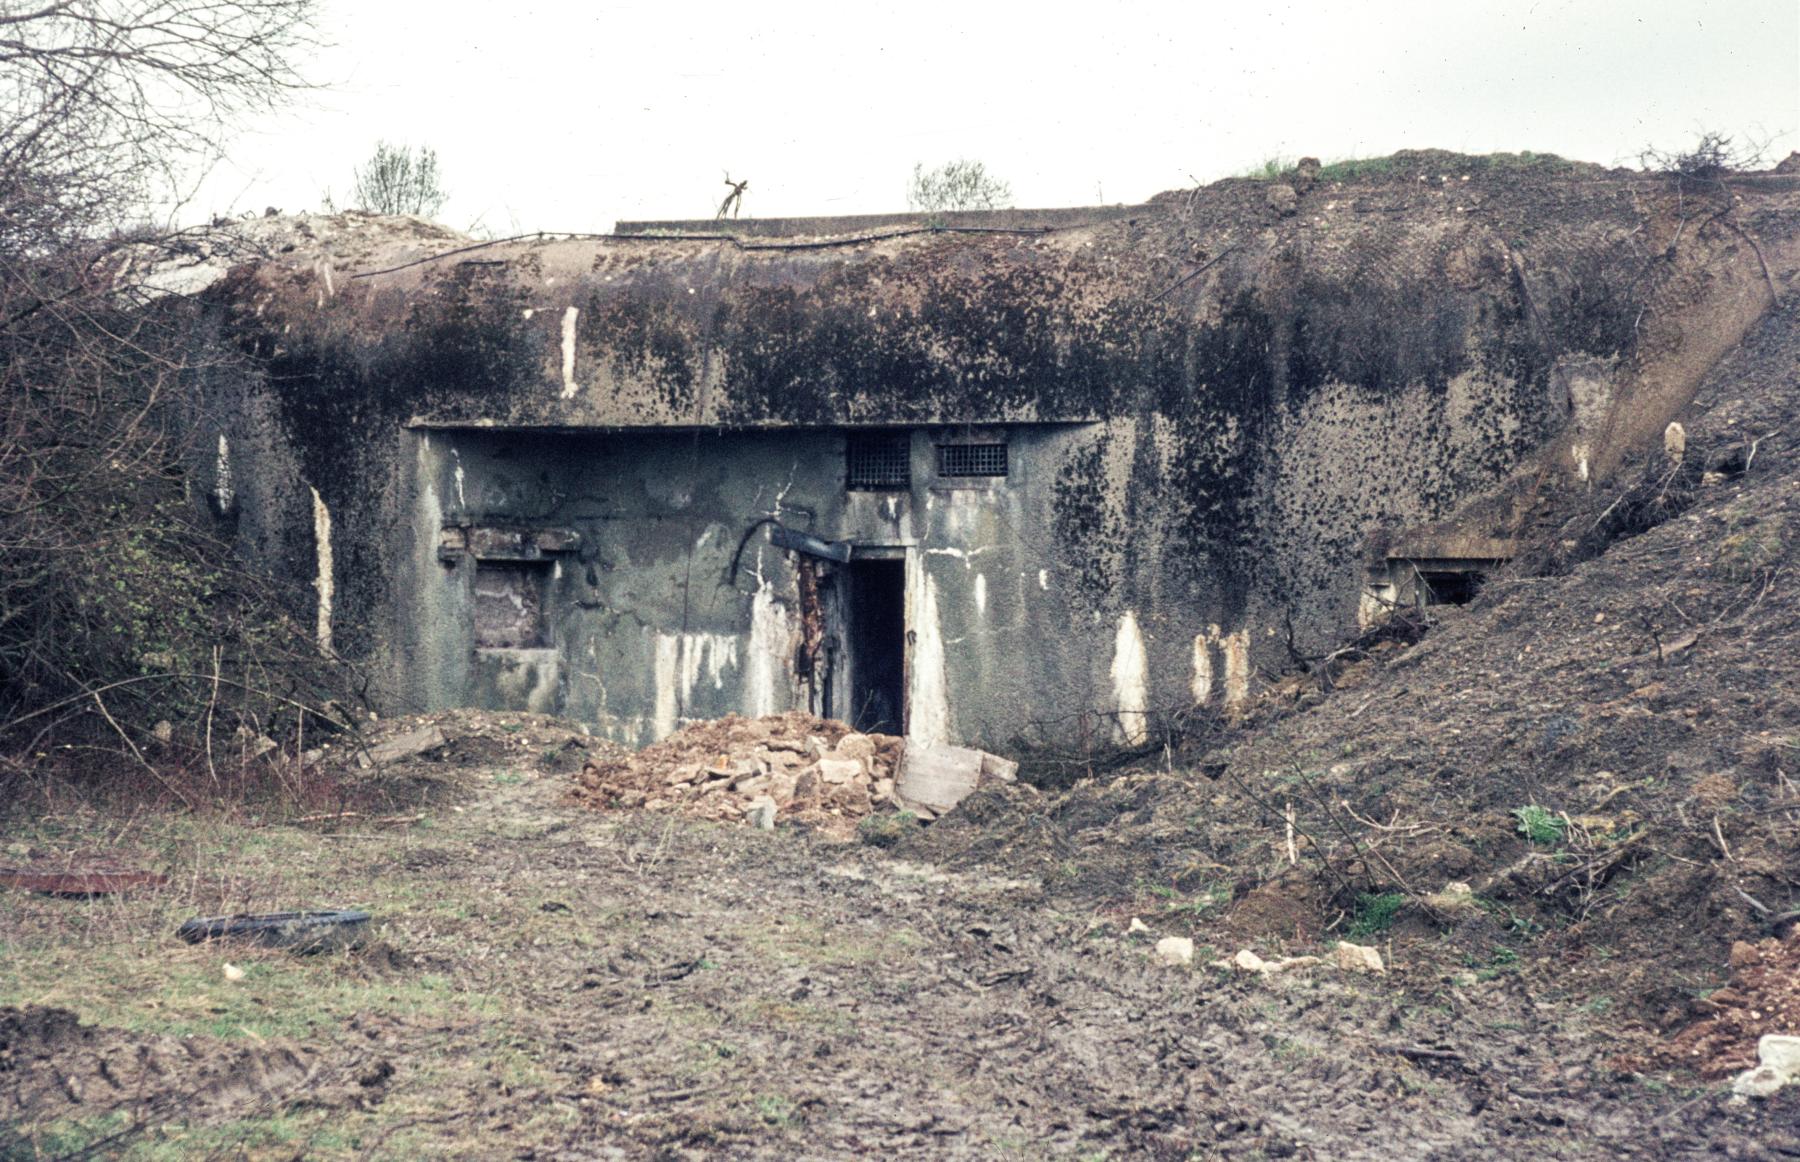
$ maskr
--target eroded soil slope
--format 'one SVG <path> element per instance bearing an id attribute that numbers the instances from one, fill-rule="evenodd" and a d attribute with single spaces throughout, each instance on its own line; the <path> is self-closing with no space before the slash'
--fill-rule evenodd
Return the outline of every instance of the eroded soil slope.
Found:
<path id="1" fill-rule="evenodd" d="M 1163 770 L 1085 784 L 1059 796 L 996 790 L 909 843 L 911 857 L 1041 874 L 1053 899 L 1111 909 L 1161 900 L 1191 916 L 1199 940 L 1304 950 L 1346 931 L 1390 940 L 1400 957 L 1435 964 L 1451 979 L 1516 978 L 1540 1000 L 1582 1009 L 1608 1028 L 1618 1069 L 1677 1064 L 1716 1076 L 1747 1065 L 1761 1033 L 1796 1033 L 1791 1002 L 1727 984 L 1734 949 L 1792 934 L 1800 905 L 1800 586 L 1794 566 L 1800 526 L 1800 320 L 1793 307 L 1775 314 L 1710 376 L 1687 419 L 1687 450 L 1679 468 L 1656 450 L 1609 490 L 1544 497 L 1531 515 L 1542 542 L 1530 556 L 1538 567 L 1495 579 L 1468 609 L 1438 609 L 1430 634 L 1410 649 L 1385 648 L 1335 674 L 1326 697 L 1319 672 L 1287 684 L 1297 702 Z"/>

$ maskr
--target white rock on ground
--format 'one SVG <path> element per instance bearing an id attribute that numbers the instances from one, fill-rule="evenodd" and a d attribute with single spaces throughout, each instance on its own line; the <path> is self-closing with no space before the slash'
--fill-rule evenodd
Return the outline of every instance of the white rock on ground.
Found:
<path id="1" fill-rule="evenodd" d="M 1265 960 L 1251 950 L 1241 950 L 1230 959 L 1212 962 L 1214 967 L 1229 969 L 1266 976 L 1321 963 L 1320 958 L 1315 956 L 1298 956 L 1269 961 Z"/>
<path id="2" fill-rule="evenodd" d="M 1333 950 L 1332 956 L 1333 962 L 1338 968 L 1348 971 L 1357 971 L 1384 974 L 1387 970 L 1380 953 L 1376 948 L 1347 942 L 1339 942 Z"/>
<path id="3" fill-rule="evenodd" d="M 744 809 L 745 819 L 754 827 L 761 830 L 774 830 L 778 808 L 774 799 L 765 795 L 753 799 Z"/>
<path id="4" fill-rule="evenodd" d="M 1155 954 L 1163 963 L 1173 967 L 1185 966 L 1191 964 L 1195 951 L 1195 944 L 1190 938 L 1170 936 L 1159 940 L 1155 947 Z"/>
<path id="5" fill-rule="evenodd" d="M 1800 1080 L 1800 1036 L 1769 1034 L 1761 1038 L 1758 1045 L 1759 1066 L 1736 1077 L 1732 1087 L 1733 1093 L 1739 1099 L 1751 1097 L 1764 1098 L 1772 1095 L 1787 1085 Z"/>

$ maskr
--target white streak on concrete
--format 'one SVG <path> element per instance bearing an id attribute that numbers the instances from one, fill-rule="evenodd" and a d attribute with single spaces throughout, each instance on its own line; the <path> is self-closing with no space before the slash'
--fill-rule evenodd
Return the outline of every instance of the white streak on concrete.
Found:
<path id="1" fill-rule="evenodd" d="M 1111 668 L 1111 676 L 1118 713 L 1118 731 L 1121 741 L 1129 745 L 1140 745 L 1147 740 L 1147 651 L 1135 612 L 1128 609 L 1121 618 L 1115 637 L 1115 650 Z"/>
<path id="2" fill-rule="evenodd" d="M 465 471 L 460 461 L 460 452 L 453 449 L 452 453 L 454 461 L 454 479 L 459 509 L 466 509 L 467 505 L 465 491 Z"/>
<path id="3" fill-rule="evenodd" d="M 692 696 L 704 673 L 715 689 L 723 689 L 725 672 L 739 666 L 737 635 L 728 634 L 689 633 L 685 634 L 657 634 L 652 662 L 655 693 L 653 716 L 654 740 L 661 740 L 673 732 L 689 714 Z"/>
<path id="4" fill-rule="evenodd" d="M 987 604 L 987 587 L 985 574 L 977 573 L 975 577 L 974 590 L 974 599 L 978 616 L 985 615 Z"/>
<path id="5" fill-rule="evenodd" d="M 566 399 L 574 397 L 579 390 L 575 377 L 576 341 L 576 325 L 579 312 L 577 307 L 571 306 L 566 308 L 561 321 L 562 386 L 562 398 Z"/>
<path id="6" fill-rule="evenodd" d="M 316 623 L 316 641 L 321 652 L 329 655 L 332 651 L 332 612 L 334 592 L 333 555 L 331 540 L 331 518 L 329 510 L 316 488 L 310 488 L 313 505 L 317 569 L 315 588 L 317 596 Z"/>
<path id="7" fill-rule="evenodd" d="M 788 685 L 781 680 L 793 650 L 793 629 L 786 607 L 775 600 L 772 583 L 762 579 L 752 601 L 749 653 L 746 677 L 746 713 L 752 717 L 773 714 L 788 707 L 778 704 L 778 693 Z"/>
<path id="8" fill-rule="evenodd" d="M 1040 569 L 1038 575 L 1038 584 L 1040 589 L 1044 591 L 1049 591 L 1049 570 L 1045 569 Z"/>
<path id="9" fill-rule="evenodd" d="M 653 663 L 653 675 L 655 694 L 653 713 L 652 741 L 659 741 L 675 731 L 679 699 L 676 685 L 681 643 L 679 636 L 658 634 L 655 641 Z"/>
<path id="10" fill-rule="evenodd" d="M 1221 640 L 1225 664 L 1225 703 L 1228 711 L 1239 711 L 1248 700 L 1250 676 L 1249 633 L 1248 629 L 1241 629 L 1234 633 L 1224 636 Z"/>
<path id="11" fill-rule="evenodd" d="M 215 496 L 219 512 L 223 514 L 229 512 L 235 500 L 235 495 L 230 457 L 230 449 L 227 436 L 222 432 L 218 439 L 218 446 L 215 470 Z"/>
<path id="12" fill-rule="evenodd" d="M 1211 637 L 1204 633 L 1195 635 L 1192 648 L 1193 668 L 1191 692 L 1195 706 L 1205 706 L 1212 696 L 1214 680 L 1211 650 Z"/>
<path id="13" fill-rule="evenodd" d="M 908 699 L 908 737 L 921 742 L 944 743 L 949 741 L 949 709 L 947 693 L 945 656 L 935 581 L 926 570 L 923 556 L 909 552 L 906 561 L 906 626 L 911 644 Z"/>

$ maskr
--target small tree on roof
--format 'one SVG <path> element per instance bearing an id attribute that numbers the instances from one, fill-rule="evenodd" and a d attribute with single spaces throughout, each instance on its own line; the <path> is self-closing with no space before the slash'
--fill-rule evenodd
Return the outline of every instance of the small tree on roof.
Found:
<path id="1" fill-rule="evenodd" d="M 1012 192 L 1008 183 L 991 175 L 982 162 L 957 159 L 927 171 L 922 163 L 916 164 L 908 191 L 907 202 L 909 209 L 917 212 L 934 213 L 946 211 L 1007 209 L 1012 206 Z"/>
<path id="2" fill-rule="evenodd" d="M 425 146 L 416 151 L 410 146 L 395 146 L 381 140 L 365 164 L 355 170 L 353 198 L 357 208 L 380 214 L 408 214 L 431 218 L 440 211 L 449 196 L 442 185 L 436 151 Z"/>

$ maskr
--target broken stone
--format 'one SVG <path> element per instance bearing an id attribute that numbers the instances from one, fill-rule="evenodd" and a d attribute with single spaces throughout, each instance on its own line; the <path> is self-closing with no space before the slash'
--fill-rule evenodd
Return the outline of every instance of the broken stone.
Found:
<path id="1" fill-rule="evenodd" d="M 1251 950 L 1240 950 L 1232 959 L 1213 962 L 1213 966 L 1266 976 L 1284 972 L 1292 969 L 1320 963 L 1320 958 L 1313 956 L 1291 957 L 1273 961 L 1266 961 Z"/>
<path id="2" fill-rule="evenodd" d="M 759 775 L 751 777 L 739 778 L 732 783 L 730 789 L 739 793 L 751 795 L 757 795 L 762 794 L 770 790 L 773 784 L 773 777 L 766 775 Z M 791 794 L 791 781 L 789 785 Z"/>
<path id="3" fill-rule="evenodd" d="M 863 762 L 853 759 L 820 758 L 814 766 L 822 782 L 831 785 L 839 785 L 851 782 L 865 775 Z"/>
<path id="4" fill-rule="evenodd" d="M 877 748 L 874 740 L 868 735 L 853 732 L 845 735 L 839 740 L 834 750 L 835 758 L 860 760 L 872 764 Z"/>
<path id="5" fill-rule="evenodd" d="M 1151 930 L 1139 917 L 1132 917 L 1127 930 L 1128 935 L 1149 933 Z"/>
<path id="6" fill-rule="evenodd" d="M 1259 956 L 1250 950 L 1246 949 L 1238 952 L 1228 963 L 1232 966 L 1242 971 L 1262 973 L 1267 970 L 1267 963 Z"/>
<path id="7" fill-rule="evenodd" d="M 983 752 L 981 761 L 980 778 L 982 782 L 994 781 L 1015 782 L 1020 763 L 988 753 Z"/>
<path id="8" fill-rule="evenodd" d="M 776 771 L 769 776 L 766 791 L 770 796 L 779 802 L 788 802 L 796 797 L 798 776 L 792 772 Z"/>
<path id="9" fill-rule="evenodd" d="M 1191 964 L 1195 951 L 1195 944 L 1190 938 L 1171 936 L 1159 940 L 1155 946 L 1155 954 L 1163 963 L 1172 967 L 1179 967 Z"/>
<path id="10" fill-rule="evenodd" d="M 873 798 L 878 802 L 892 801 L 894 797 L 895 784 L 893 778 L 879 778 L 874 781 L 871 788 Z"/>
<path id="11" fill-rule="evenodd" d="M 427 753 L 447 745 L 448 740 L 437 726 L 429 726 L 403 734 L 369 748 L 359 759 L 364 767 L 382 765 Z"/>
<path id="12" fill-rule="evenodd" d="M 745 819 L 750 825 L 760 830 L 774 830 L 778 807 L 774 800 L 765 795 L 754 799 L 744 809 Z"/>
<path id="13" fill-rule="evenodd" d="M 1472 909 L 1476 907 L 1473 890 L 1469 884 L 1459 881 L 1447 882 L 1442 890 L 1426 897 L 1426 903 L 1435 909 L 1446 912 L 1454 912 Z"/>
<path id="14" fill-rule="evenodd" d="M 1788 1083 L 1788 1078 L 1779 1071 L 1767 1065 L 1763 1065 L 1739 1075 L 1733 1082 L 1732 1091 L 1736 1098 L 1766 1098 L 1776 1093 Z"/>
<path id="15" fill-rule="evenodd" d="M 952 809 L 976 789 L 979 783 L 983 751 L 934 743 L 912 742 L 906 749 L 896 782 L 896 792 L 904 804 L 924 806 L 939 814 Z"/>
<path id="16" fill-rule="evenodd" d="M 1379 950 L 1371 946 L 1366 946 L 1340 941 L 1333 950 L 1332 959 L 1336 967 L 1348 971 L 1356 971 L 1383 974 L 1387 971 Z"/>
<path id="17" fill-rule="evenodd" d="M 1292 216 L 1297 210 L 1298 195 L 1294 187 L 1284 184 L 1271 184 L 1267 194 L 1267 202 L 1270 208 L 1283 216 Z"/>
<path id="18" fill-rule="evenodd" d="M 174 736 L 174 726 L 169 720 L 159 720 L 152 729 L 153 736 L 160 742 L 166 743 L 171 742 Z"/>
<path id="19" fill-rule="evenodd" d="M 1760 1038 L 1758 1048 L 1759 1061 L 1762 1065 L 1774 1068 L 1782 1072 L 1790 1079 L 1800 1079 L 1800 1035 L 1766 1034 Z"/>

